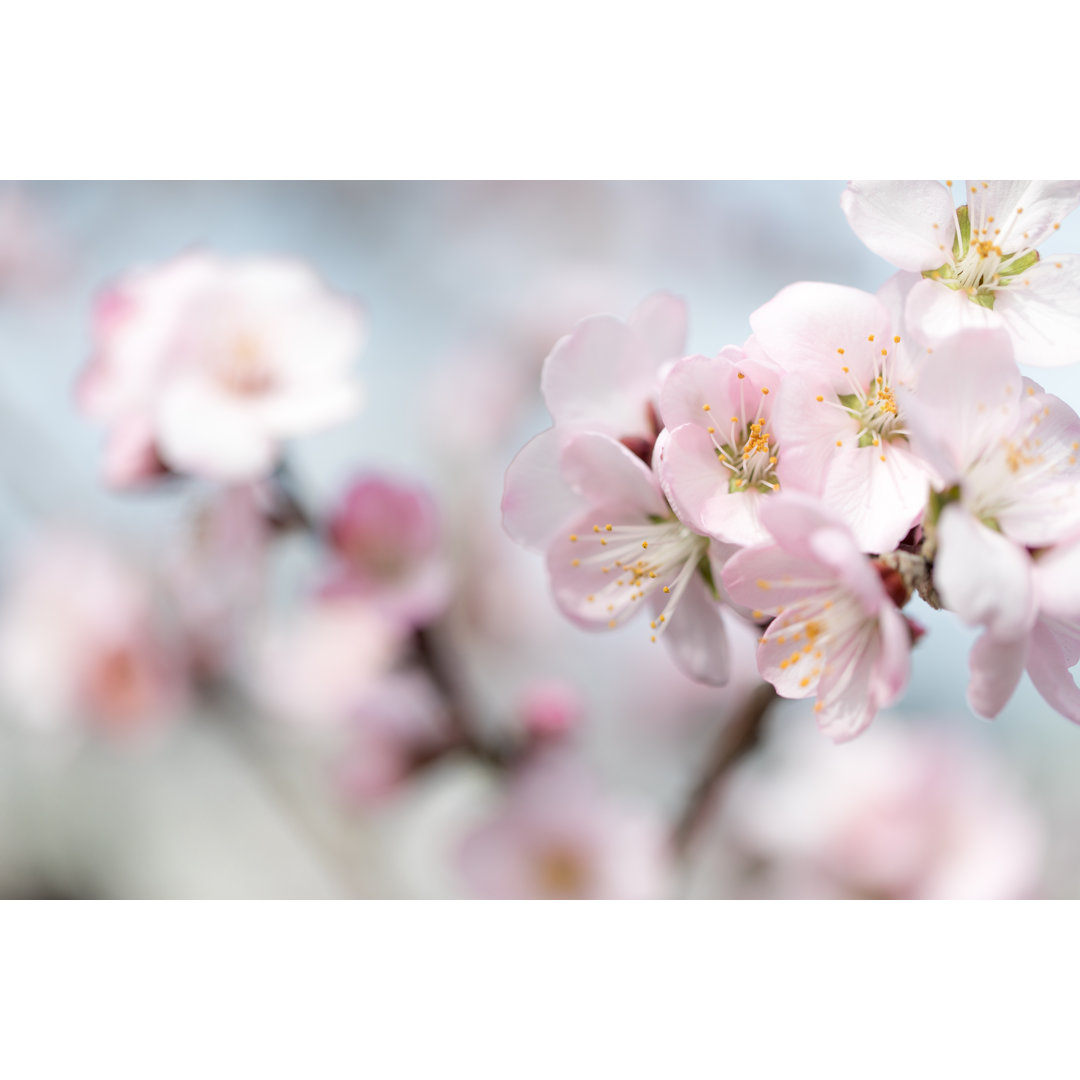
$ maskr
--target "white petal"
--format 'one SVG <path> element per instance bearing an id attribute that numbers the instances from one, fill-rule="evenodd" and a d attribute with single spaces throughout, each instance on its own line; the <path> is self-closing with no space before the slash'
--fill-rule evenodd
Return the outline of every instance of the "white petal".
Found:
<path id="1" fill-rule="evenodd" d="M 1037 602 L 1031 558 L 1025 550 L 979 522 L 960 505 L 953 503 L 945 507 L 938 522 L 938 551 L 934 564 L 934 582 L 945 606 L 970 626 L 984 626 L 1000 638 L 1016 637 L 1030 629 L 1035 619 Z"/>
<path id="2" fill-rule="evenodd" d="M 912 335 L 923 344 L 932 347 L 953 335 L 965 330 L 997 328 L 1003 324 L 1000 314 L 972 301 L 964 291 L 950 288 L 939 281 L 925 279 L 913 286 L 909 294 L 905 311 L 907 325 Z"/>
<path id="3" fill-rule="evenodd" d="M 1053 233 L 1054 229 L 1080 202 L 1080 182 L 1068 180 L 1051 181 L 1037 180 L 1003 180 L 999 181 L 967 181 L 965 196 L 973 228 L 987 229 L 987 235 L 992 236 L 1006 254 L 1032 250 Z"/>
<path id="4" fill-rule="evenodd" d="M 918 271 L 938 268 L 950 259 L 955 229 L 954 202 L 949 190 L 938 181 L 852 181 L 841 197 L 841 205 L 854 232 L 874 252 L 902 270 Z"/>
<path id="5" fill-rule="evenodd" d="M 1080 362 L 1080 255 L 1047 256 L 1021 275 L 1019 279 L 996 292 L 994 310 L 1012 337 L 1017 362 L 1037 366 L 1059 366 Z"/>

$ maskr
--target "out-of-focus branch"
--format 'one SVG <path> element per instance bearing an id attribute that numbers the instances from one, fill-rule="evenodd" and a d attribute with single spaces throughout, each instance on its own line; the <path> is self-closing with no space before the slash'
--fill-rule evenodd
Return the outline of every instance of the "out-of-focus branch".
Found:
<path id="1" fill-rule="evenodd" d="M 762 723 L 768 710 L 777 697 L 772 684 L 762 683 L 750 694 L 737 714 L 723 725 L 711 754 L 690 794 L 673 831 L 673 843 L 677 850 L 685 852 L 710 811 L 713 798 L 721 782 L 733 765 L 755 746 L 758 740 Z"/>

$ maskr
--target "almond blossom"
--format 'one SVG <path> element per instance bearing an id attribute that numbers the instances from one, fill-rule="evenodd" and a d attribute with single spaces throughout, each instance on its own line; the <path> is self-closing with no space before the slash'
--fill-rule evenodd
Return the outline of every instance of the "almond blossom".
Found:
<path id="1" fill-rule="evenodd" d="M 896 701 L 907 682 L 912 631 L 874 564 L 862 554 L 848 527 L 811 497 L 787 492 L 764 503 L 760 518 L 775 542 L 743 550 L 731 557 L 723 569 L 723 582 L 734 601 L 753 609 L 754 619 L 774 617 L 759 642 L 758 669 L 783 698 L 816 697 L 815 711 L 820 729 L 838 742 L 853 738 L 871 722 L 876 711 Z"/>
<path id="2" fill-rule="evenodd" d="M 664 637 L 681 667 L 694 678 L 721 685 L 728 677 L 727 641 L 716 590 L 717 572 L 727 551 L 689 528 L 672 513 L 653 471 L 624 445 L 605 435 L 587 431 L 566 437 L 560 450 L 560 436 L 553 430 L 527 444 L 507 469 L 503 501 L 504 524 L 511 536 L 527 546 L 544 550 L 555 599 L 562 613 L 584 629 L 613 629 L 649 606 L 652 640 Z"/>
<path id="3" fill-rule="evenodd" d="M 359 389 L 349 373 L 364 338 L 363 318 L 355 304 L 329 291 L 306 265 L 280 257 L 229 261 L 207 254 L 189 253 L 156 267 L 130 273 L 101 297 L 96 310 L 94 358 L 80 382 L 78 400 L 84 413 L 107 426 L 106 478 L 117 487 L 147 482 L 166 470 L 230 481 L 258 480 L 273 471 L 283 439 L 316 432 L 349 418 L 360 405 Z"/>
<path id="4" fill-rule="evenodd" d="M 906 318 L 914 335 L 927 345 L 965 328 L 1006 328 L 1019 363 L 1056 367 L 1080 360 L 1080 255 L 1055 255 L 1042 259 L 1037 248 L 1058 229 L 1062 220 L 1080 203 L 1080 181 L 965 181 L 964 205 L 954 206 L 951 181 L 853 181 L 840 199 L 852 229 L 870 249 L 903 270 L 922 272 L 922 279 L 912 286 L 906 302 Z"/>
<path id="5" fill-rule="evenodd" d="M 915 375 L 911 353 L 894 329 L 888 309 L 876 296 L 846 286 L 807 282 L 790 285 L 749 317 L 758 343 L 786 374 L 774 417 L 782 444 L 783 486 L 819 495 L 824 505 L 844 519 L 864 551 L 885 552 L 894 548 L 919 519 L 928 497 L 931 468 L 910 448 L 899 389 L 912 387 Z"/>
<path id="6" fill-rule="evenodd" d="M 487 899 L 649 899 L 663 897 L 671 887 L 670 857 L 659 820 L 647 813 L 606 794 L 580 762 L 553 750 L 528 762 L 510 781 L 502 807 L 488 820 L 480 823 L 463 839 L 458 856 L 460 872 L 473 894 Z"/>

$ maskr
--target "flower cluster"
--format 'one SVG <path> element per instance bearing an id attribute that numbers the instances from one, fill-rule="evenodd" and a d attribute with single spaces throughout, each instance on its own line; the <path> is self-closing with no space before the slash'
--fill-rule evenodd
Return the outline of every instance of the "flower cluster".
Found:
<path id="1" fill-rule="evenodd" d="M 972 653 L 968 703 L 983 717 L 1000 712 L 1026 668 L 1040 694 L 1058 711 L 1080 723 L 1080 694 L 1068 670 L 1080 656 L 1080 416 L 1020 372 L 1019 364 L 1051 366 L 1080 360 L 1080 256 L 1040 257 L 1039 248 L 1080 200 L 1080 182 L 969 181 L 957 206 L 949 182 L 852 182 L 841 201 L 856 235 L 900 269 L 875 295 L 838 284 L 801 282 L 785 288 L 749 316 L 750 338 L 711 355 L 686 355 L 686 305 L 668 294 L 651 297 L 625 323 L 608 316 L 587 317 L 554 347 L 543 368 L 542 390 L 555 423 L 521 450 L 506 474 L 503 524 L 516 541 L 545 551 L 556 604 L 571 620 L 589 629 L 614 628 L 647 607 L 652 638 L 667 640 L 684 672 L 720 685 L 730 673 L 721 609 L 726 606 L 759 626 L 758 670 L 784 698 L 814 698 L 819 727 L 837 741 L 854 737 L 903 693 L 920 627 L 901 612 L 914 593 L 982 631 Z"/>

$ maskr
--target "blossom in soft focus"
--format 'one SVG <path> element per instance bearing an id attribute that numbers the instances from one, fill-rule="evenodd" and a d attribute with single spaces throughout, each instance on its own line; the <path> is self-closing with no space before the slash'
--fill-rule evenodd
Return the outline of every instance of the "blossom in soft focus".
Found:
<path id="1" fill-rule="evenodd" d="M 1039 889 L 1043 867 L 1044 836 L 1041 823 L 1001 763 L 980 743 L 931 726 L 885 719 L 854 743 L 835 748 L 782 716 L 771 723 L 765 747 L 739 765 L 728 782 L 719 813 L 716 839 L 728 842 L 747 875 L 736 887 L 743 896 L 796 898 L 997 899 L 1030 897 Z"/>
<path id="2" fill-rule="evenodd" d="M 57 532 L 41 536 L 14 565 L 7 582 L 0 619 L 0 692 L 20 719 L 43 726 L 86 724 L 113 735 L 152 726 L 170 715 L 184 702 L 186 674 L 179 643 L 162 621 L 148 582 L 98 541 L 82 535 Z"/>
<path id="3" fill-rule="evenodd" d="M 901 388 L 910 388 L 914 377 L 910 355 L 894 327 L 886 306 L 875 296 L 846 286 L 805 282 L 788 286 L 750 317 L 759 344 L 786 373 L 774 420 L 783 445 L 784 487 L 811 492 L 849 525 L 863 551 L 889 552 L 919 519 L 929 493 L 930 468 L 909 447 L 902 401 L 896 397 Z"/>
<path id="4" fill-rule="evenodd" d="M 330 546 L 338 561 L 329 587 L 336 591 L 352 592 L 371 601 L 389 617 L 417 626 L 438 616 L 449 602 L 452 581 L 449 567 L 444 556 L 438 510 L 430 494 L 422 487 L 405 484 L 378 475 L 359 478 L 349 486 L 329 518 L 327 533 Z"/>
<path id="5" fill-rule="evenodd" d="M 352 717 L 400 658 L 403 644 L 401 630 L 366 601 L 348 596 L 320 596 L 292 612 L 276 616 L 258 633 L 253 646 L 249 680 L 254 697 L 276 715 L 311 727 L 340 726 Z"/>
<path id="6" fill-rule="evenodd" d="M 573 686 L 559 681 L 549 680 L 529 684 L 522 693 L 519 706 L 523 728 L 528 735 L 540 738 L 557 738 L 568 734 L 578 727 L 584 717 L 584 704 L 579 693 Z"/>
<path id="7" fill-rule="evenodd" d="M 962 329 L 1003 327 L 1008 331 L 1019 363 L 1054 366 L 1080 360 L 1080 255 L 1051 255 L 1041 259 L 1037 249 L 1080 202 L 1080 181 L 966 181 L 963 205 L 954 206 L 951 181 L 852 181 L 840 200 L 852 229 L 870 249 L 903 270 L 921 272 L 923 278 L 913 284 L 905 304 L 908 327 L 927 346 Z"/>
<path id="8" fill-rule="evenodd" d="M 717 357 L 693 356 L 679 360 L 667 374 L 661 390 L 661 415 L 670 435 L 662 444 L 658 470 L 665 492 L 680 519 L 694 529 L 728 543 L 752 544 L 768 537 L 759 520 L 759 503 L 786 483 L 780 462 L 785 456 L 779 446 L 772 419 L 781 386 L 781 373 L 768 362 L 751 340 L 744 349 L 729 345 Z"/>
<path id="9" fill-rule="evenodd" d="M 501 803 L 491 818 L 475 826 L 461 843 L 458 868 L 472 894 L 491 899 L 649 899 L 663 897 L 672 886 L 671 864 L 661 821 L 644 811 L 607 794 L 581 763 L 555 750 L 532 760 L 510 779 Z"/>
<path id="10" fill-rule="evenodd" d="M 0 189 L 0 300 L 13 296 L 32 296 L 47 291 L 56 285 L 63 270 L 65 261 L 58 244 L 40 207 L 18 187 L 6 185 Z"/>
<path id="11" fill-rule="evenodd" d="M 716 543 L 684 526 L 671 512 L 654 472 L 626 446 L 603 434 L 584 432 L 562 438 L 553 429 L 528 443 L 508 468 L 503 500 L 504 522 L 510 535 L 527 546 L 544 548 L 556 603 L 566 616 L 585 629 L 613 629 L 649 606 L 652 639 L 664 638 L 684 672 L 703 681 L 722 684 L 728 677 L 727 641 L 714 582 L 725 552 Z"/>
<path id="12" fill-rule="evenodd" d="M 775 543 L 742 550 L 730 558 L 723 570 L 723 581 L 734 601 L 754 609 L 755 620 L 773 616 L 758 648 L 758 670 L 785 698 L 816 697 L 815 711 L 820 729 L 838 742 L 855 737 L 871 722 L 877 710 L 896 701 L 908 680 L 911 631 L 874 564 L 864 556 L 846 526 L 809 497 L 789 492 L 766 501 L 760 514 Z"/>
<path id="13" fill-rule="evenodd" d="M 344 734 L 346 741 L 335 770 L 339 788 L 346 799 L 362 806 L 376 805 L 393 796 L 410 776 L 416 763 L 446 744 L 449 724 L 445 704 L 428 678 L 418 671 L 389 674 L 373 685 L 347 717 Z"/>
<path id="14" fill-rule="evenodd" d="M 317 432 L 349 418 L 360 405 L 359 389 L 349 373 L 364 338 L 364 321 L 356 304 L 331 292 L 305 264 L 281 257 L 228 261 L 209 254 L 192 253 L 124 277 L 98 300 L 94 327 L 94 356 L 79 385 L 78 401 L 85 414 L 108 427 L 105 471 L 110 484 L 121 486 L 147 482 L 164 469 L 228 481 L 254 480 L 268 475 L 277 463 L 283 439 Z"/>

